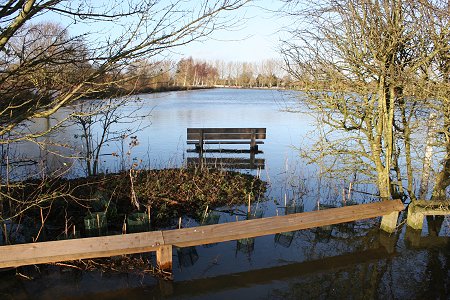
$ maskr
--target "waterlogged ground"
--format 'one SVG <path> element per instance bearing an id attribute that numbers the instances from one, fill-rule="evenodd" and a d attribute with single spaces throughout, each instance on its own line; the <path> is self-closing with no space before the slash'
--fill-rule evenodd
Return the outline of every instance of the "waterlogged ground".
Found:
<path id="1" fill-rule="evenodd" d="M 182 299 L 228 299 L 235 297 L 253 299 L 345 299 L 349 298 L 364 299 L 447 299 L 449 290 L 449 249 L 442 237 L 440 242 L 431 243 L 432 238 L 423 237 L 413 243 L 404 241 L 404 236 L 384 237 L 371 227 L 377 224 L 370 223 L 334 227 L 331 232 L 324 230 L 307 230 L 295 233 L 291 244 L 287 247 L 277 243 L 274 236 L 257 238 L 251 251 L 240 250 L 236 242 L 223 243 L 209 247 L 195 247 L 195 255 L 188 251 L 180 258 L 181 252 L 175 252 L 174 271 L 175 280 L 171 282 L 161 281 L 148 274 L 131 272 L 127 274 L 116 273 L 84 272 L 73 269 L 54 266 L 40 268 L 39 272 L 32 267 L 20 270 L 34 278 L 3 274 L 0 287 L 2 299 L 109 299 L 157 299 L 161 298 Z"/>
<path id="2" fill-rule="evenodd" d="M 174 250 L 174 281 L 164 281 L 151 276 L 151 267 L 121 272 L 103 272 L 100 265 L 97 271 L 84 272 L 77 269 L 58 266 L 29 267 L 19 269 L 17 274 L 9 272 L 0 272 L 0 299 L 273 299 L 448 299 L 450 292 L 450 221 L 448 217 L 440 220 L 431 220 L 422 232 L 412 232 L 401 225 L 396 233 L 390 236 L 379 232 L 379 219 L 260 237 L 253 240 L 229 242 Z M 341 194 L 344 183 L 334 181 L 318 183 L 315 175 L 317 171 L 314 165 L 307 165 L 298 158 L 297 148 L 309 146 L 315 133 L 310 115 L 283 111 L 295 104 L 291 93 L 271 90 L 243 90 L 217 89 L 203 91 L 181 92 L 153 95 L 140 95 L 144 102 L 144 109 L 151 114 L 149 127 L 137 135 L 140 144 L 133 148 L 129 159 L 138 163 L 143 167 L 161 168 L 183 165 L 187 157 L 193 157 L 196 153 L 188 153 L 185 141 L 187 127 L 267 127 L 267 138 L 257 157 L 265 160 L 265 168 L 259 172 L 254 170 L 240 171 L 257 175 L 270 184 L 265 197 L 252 204 L 252 212 L 262 211 L 265 217 L 286 213 L 285 204 L 293 204 L 298 212 L 314 210 L 319 200 L 321 206 L 342 206 Z M 247 207 L 242 205 L 218 208 L 214 213 L 220 216 L 219 223 L 244 220 Z M 123 163 L 119 158 L 105 154 L 102 171 L 115 170 Z M 68 139 L 64 142 L 75 144 L 76 129 L 70 129 L 58 139 Z M 371 202 L 372 198 L 354 193 L 351 198 L 357 202 Z M 196 226 L 198 221 L 185 216 L 182 221 L 183 227 Z M 103 151 L 107 154 L 119 150 L 121 144 L 111 144 Z M 154 254 L 143 255 L 142 260 L 154 262 Z M 356 190 L 370 190 L 370 187 L 358 186 Z M 53 160 L 55 167 L 61 165 L 61 161 Z"/>

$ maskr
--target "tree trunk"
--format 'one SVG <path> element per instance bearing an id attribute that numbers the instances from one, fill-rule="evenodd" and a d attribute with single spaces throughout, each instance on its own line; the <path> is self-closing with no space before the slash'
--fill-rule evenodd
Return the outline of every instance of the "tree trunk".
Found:
<path id="1" fill-rule="evenodd" d="M 390 92 L 385 90 L 387 85 L 385 76 L 381 75 L 378 84 L 378 101 L 377 114 L 376 135 L 373 142 L 372 152 L 377 172 L 377 183 L 379 190 L 381 199 L 391 199 L 391 188 L 390 171 L 392 155 L 392 137 L 393 135 L 392 130 L 393 106 L 391 105 Z"/>
<path id="2" fill-rule="evenodd" d="M 428 187 L 431 167 L 433 152 L 433 146 L 436 129 L 436 121 L 437 115 L 431 112 L 428 121 L 428 126 L 426 142 L 424 157 L 420 188 L 419 191 L 419 199 L 425 200 L 426 196 L 428 192 Z"/>
<path id="3" fill-rule="evenodd" d="M 405 156 L 407 172 L 407 190 L 410 198 L 412 199 L 416 199 L 415 194 L 413 188 L 413 171 L 412 167 L 411 148 L 411 130 L 409 126 L 410 122 L 410 121 L 407 120 L 405 110 L 404 103 L 402 106 L 402 120 L 404 131 Z"/>
<path id="4" fill-rule="evenodd" d="M 432 194 L 432 200 L 445 200 L 447 196 L 446 194 L 446 190 L 449 185 L 450 187 L 450 143 L 448 143 L 447 146 L 447 152 L 445 160 L 444 158 L 443 168 L 437 175 L 435 187 Z"/>
<path id="5" fill-rule="evenodd" d="M 388 183 L 390 184 L 390 179 L 388 175 L 387 176 L 385 171 L 383 171 L 378 174 L 377 182 L 381 199 L 385 200 L 389 200 L 391 197 L 390 187 L 385 185 Z"/>

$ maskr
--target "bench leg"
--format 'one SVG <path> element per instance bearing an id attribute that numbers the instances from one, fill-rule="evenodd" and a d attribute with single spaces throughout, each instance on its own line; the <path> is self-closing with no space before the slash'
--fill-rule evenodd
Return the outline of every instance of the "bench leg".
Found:
<path id="1" fill-rule="evenodd" d="M 203 152 L 204 140 L 204 134 L 203 130 L 201 130 L 199 136 L 198 141 L 199 142 L 195 144 L 195 147 L 197 152 L 201 153 Z"/>
<path id="2" fill-rule="evenodd" d="M 252 151 L 250 153 L 250 167 L 251 169 L 255 169 L 255 153 L 256 152 Z"/>
<path id="3" fill-rule="evenodd" d="M 250 151 L 257 152 L 258 150 L 258 145 L 256 143 L 256 139 L 255 132 L 252 132 L 251 139 L 250 147 Z"/>

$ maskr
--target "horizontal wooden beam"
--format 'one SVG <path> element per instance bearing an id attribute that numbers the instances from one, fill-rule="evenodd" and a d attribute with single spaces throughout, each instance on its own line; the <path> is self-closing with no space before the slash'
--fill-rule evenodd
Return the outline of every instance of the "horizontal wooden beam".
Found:
<path id="1" fill-rule="evenodd" d="M 120 255 L 156 251 L 164 242 L 161 231 L 148 232 L 131 234 L 64 240 L 44 242 L 0 246 L 0 268 L 17 267 L 27 265 L 84 259 L 115 256 Z"/>
<path id="2" fill-rule="evenodd" d="M 163 231 L 163 235 L 165 243 L 174 245 L 178 247 L 183 247 L 200 245 L 254 237 L 267 235 L 310 228 L 336 224 L 371 218 L 387 215 L 395 211 L 401 211 L 405 208 L 400 200 L 386 201 L 345 207 L 279 216 L 235 222 L 212 225 L 199 227 L 185 228 L 177 230 Z"/>
<path id="3" fill-rule="evenodd" d="M 173 230 L 147 232 L 131 234 L 77 239 L 34 243 L 5 246 L 0 246 L 0 268 L 15 267 L 33 264 L 51 263 L 55 262 L 129 254 L 155 251 L 159 251 L 160 263 L 168 265 L 169 261 L 168 246 L 186 247 L 253 237 L 341 223 L 387 215 L 394 211 L 403 211 L 403 205 L 400 200 L 395 200 L 317 211 L 236 222 Z"/>
<path id="4" fill-rule="evenodd" d="M 251 139 L 253 134 L 249 133 L 234 133 L 230 132 L 228 133 L 207 133 L 203 134 L 203 139 L 204 141 L 209 140 L 247 140 Z M 200 140 L 202 136 L 200 133 L 188 133 L 187 136 L 187 140 Z M 256 139 L 266 139 L 266 134 L 264 133 L 258 133 L 254 135 L 255 140 Z"/>
<path id="5" fill-rule="evenodd" d="M 207 133 L 257 133 L 266 134 L 266 128 L 187 128 L 187 134 L 192 133 L 202 133 L 200 132 Z"/>
<path id="6" fill-rule="evenodd" d="M 187 128 L 187 140 L 196 140 L 198 141 L 202 139 L 203 141 L 208 140 L 221 140 L 252 139 L 266 139 L 266 128 Z"/>
<path id="7" fill-rule="evenodd" d="M 410 205 L 416 206 L 417 207 L 436 208 L 448 208 L 446 209 L 450 210 L 450 200 L 414 200 L 416 201 L 412 201 Z"/>
<path id="8" fill-rule="evenodd" d="M 235 141 L 237 140 L 232 141 L 228 140 L 223 140 L 211 141 L 207 140 L 209 141 L 204 141 L 203 144 L 218 145 L 222 145 L 220 144 L 227 145 L 238 145 L 251 144 L 251 141 L 244 140 L 242 141 Z M 196 140 L 188 140 L 187 143 L 188 144 L 190 145 L 199 143 L 198 139 Z M 255 144 L 264 144 L 264 142 L 262 141 L 255 141 Z"/>

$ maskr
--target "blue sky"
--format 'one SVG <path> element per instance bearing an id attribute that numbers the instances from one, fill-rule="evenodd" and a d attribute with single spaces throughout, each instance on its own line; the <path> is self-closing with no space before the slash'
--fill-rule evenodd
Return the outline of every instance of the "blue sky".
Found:
<path id="1" fill-rule="evenodd" d="M 211 61 L 215 60 L 249 62 L 259 62 L 266 59 L 278 59 L 281 57 L 277 50 L 281 36 L 280 29 L 285 21 L 275 11 L 283 4 L 278 0 L 254 0 L 243 7 L 235 11 L 222 12 L 220 16 L 229 20 L 235 25 L 233 26 L 228 26 L 226 30 L 217 30 L 207 37 L 184 46 L 170 49 L 172 50 L 162 55 L 167 58 L 176 60 L 182 57 L 186 57 L 191 56 L 196 59 L 201 59 Z M 70 19 L 54 13 L 48 13 L 37 18 L 37 21 L 51 21 L 59 23 L 64 27 L 69 26 L 69 32 L 73 35 L 78 35 L 87 32 L 92 34 L 89 37 L 93 43 L 107 39 L 110 35 L 114 36 L 121 33 L 120 27 L 111 27 L 109 23 L 94 22 L 87 24 L 77 23 Z M 95 0 L 94 3 L 100 7 L 107 7 L 100 3 L 108 3 L 108 0 Z M 196 0 L 190 0 L 184 3 L 189 7 L 197 4 Z M 160 5 L 163 6 L 167 3 L 162 0 Z"/>
<path id="2" fill-rule="evenodd" d="M 204 40 L 194 42 L 182 48 L 177 49 L 180 56 L 190 56 L 201 59 L 210 60 L 238 61 L 255 62 L 261 61 L 267 59 L 279 59 L 280 55 L 277 49 L 279 45 L 279 39 L 284 34 L 280 31 L 285 21 L 279 15 L 273 12 L 281 5 L 279 1 L 273 0 L 259 0 L 235 12 L 230 12 L 235 14 L 237 24 L 230 30 L 220 30 L 215 32 Z"/>

